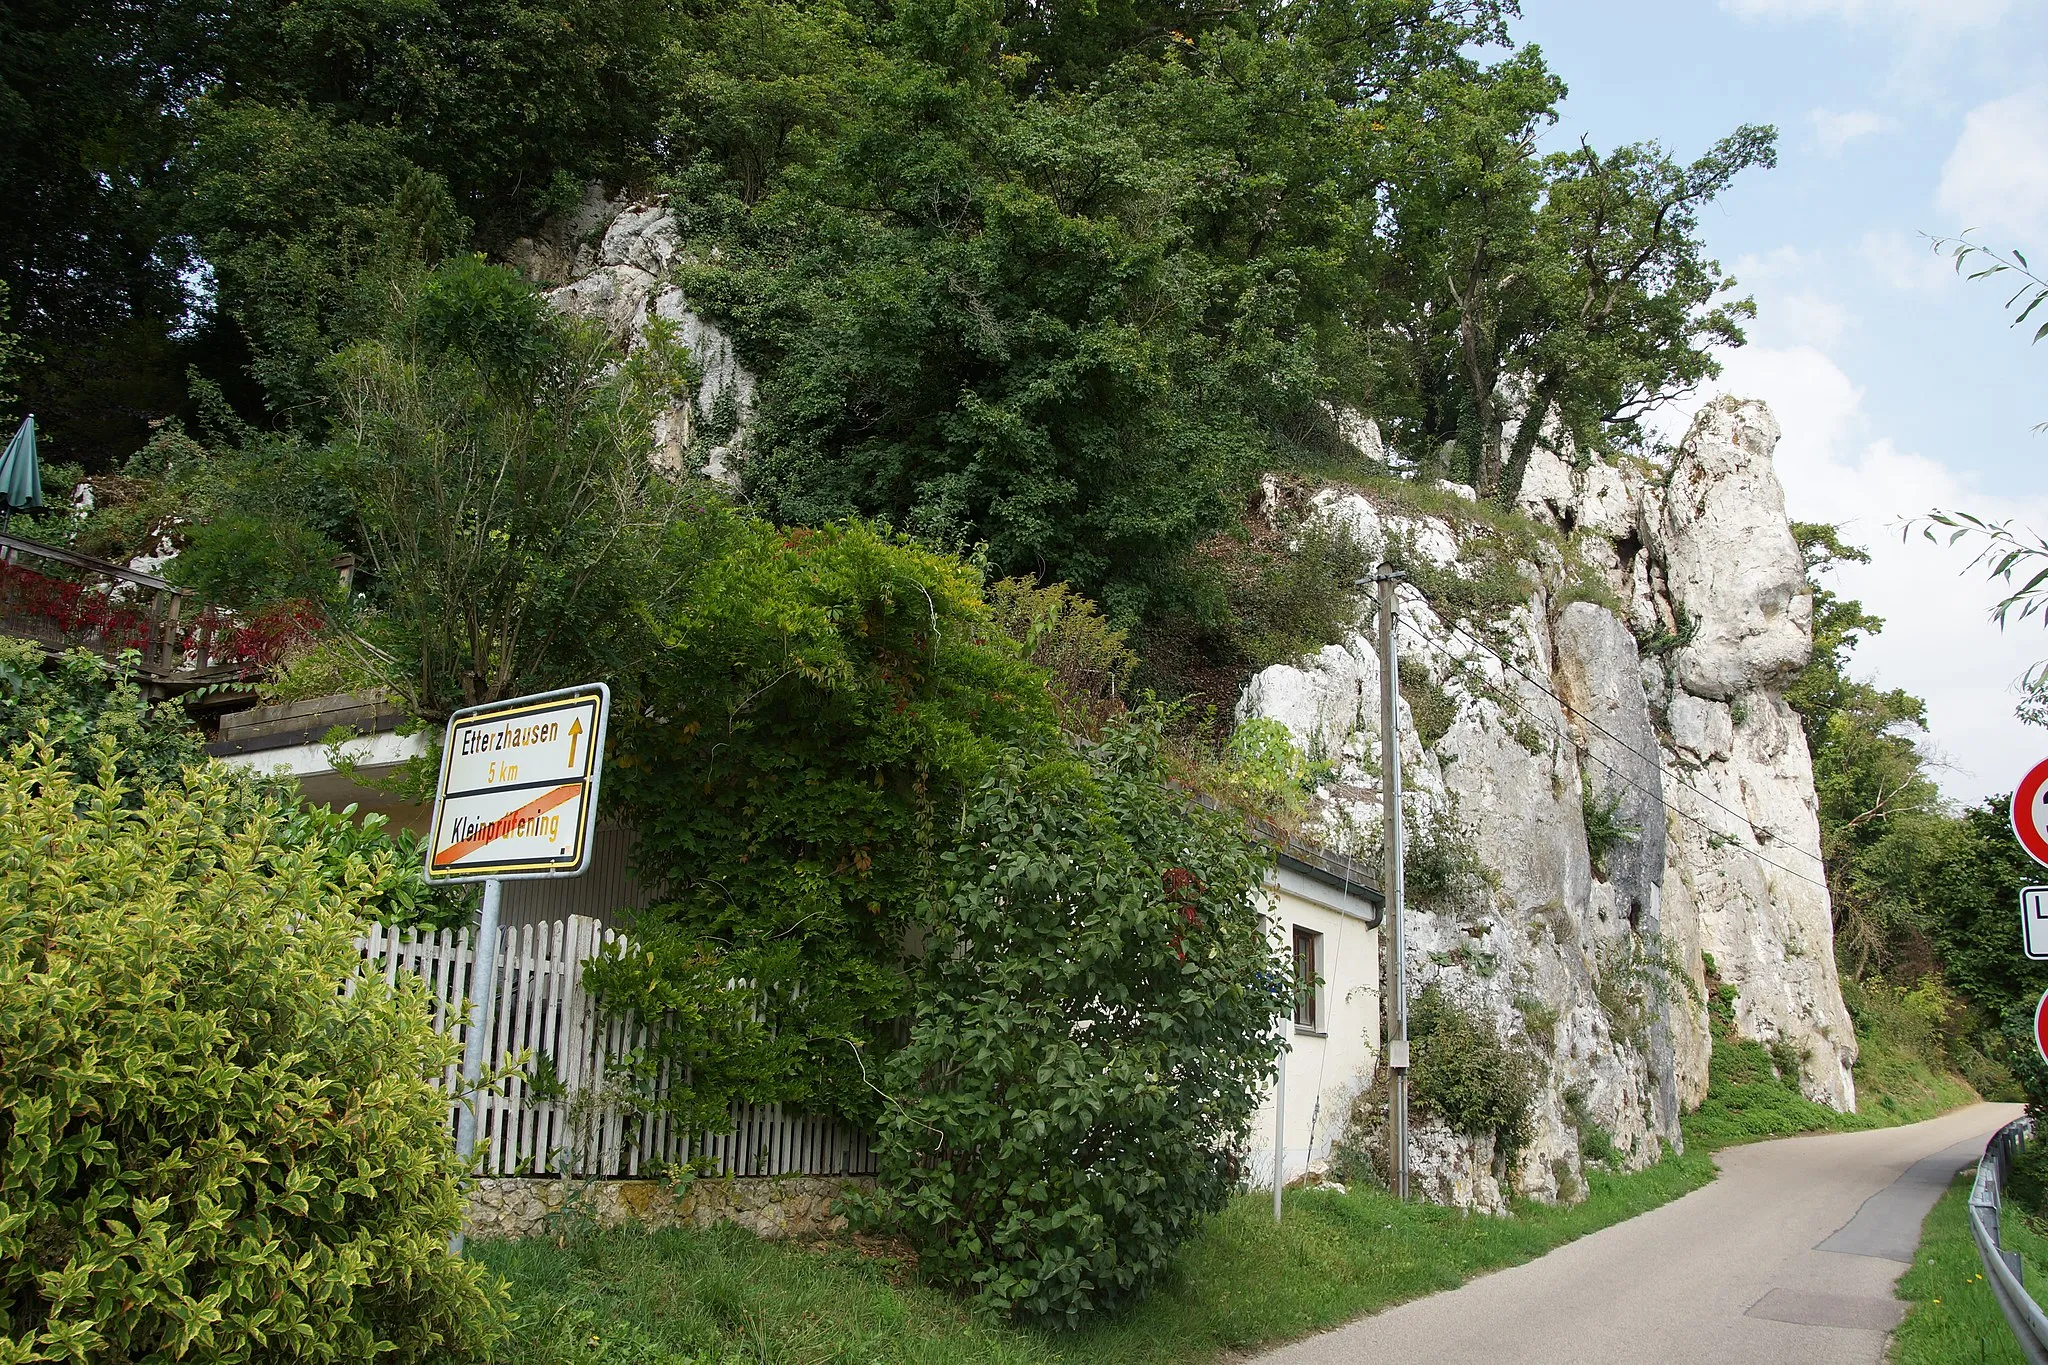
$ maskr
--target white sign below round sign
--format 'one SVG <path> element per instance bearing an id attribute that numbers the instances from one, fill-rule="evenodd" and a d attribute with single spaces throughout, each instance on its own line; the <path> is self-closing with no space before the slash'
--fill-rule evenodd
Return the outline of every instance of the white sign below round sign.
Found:
<path id="1" fill-rule="evenodd" d="M 2021 780 L 2013 796 L 2011 808 L 2011 822 L 2018 841 L 2026 852 L 2038 862 L 2048 866 L 2048 760 L 2043 760 L 2032 767 Z"/>

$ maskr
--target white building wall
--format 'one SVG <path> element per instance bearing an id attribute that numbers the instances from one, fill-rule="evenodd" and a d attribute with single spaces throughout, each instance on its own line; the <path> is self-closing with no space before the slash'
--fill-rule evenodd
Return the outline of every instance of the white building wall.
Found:
<path id="1" fill-rule="evenodd" d="M 1380 932 L 1368 922 L 1377 912 L 1371 904 L 1283 867 L 1268 881 L 1269 914 L 1276 941 L 1290 951 L 1296 926 L 1321 934 L 1324 959 L 1318 1031 L 1295 1030 L 1290 1019 L 1284 1104 L 1276 1119 L 1284 1128 L 1284 1172 L 1290 1182 L 1311 1170 L 1326 1169 L 1333 1141 L 1340 1136 L 1354 1096 L 1372 1083 L 1381 1038 Z M 1254 1124 L 1246 1169 L 1249 1182 L 1256 1187 L 1271 1188 L 1276 1134 L 1275 1096 L 1270 1087 Z"/>

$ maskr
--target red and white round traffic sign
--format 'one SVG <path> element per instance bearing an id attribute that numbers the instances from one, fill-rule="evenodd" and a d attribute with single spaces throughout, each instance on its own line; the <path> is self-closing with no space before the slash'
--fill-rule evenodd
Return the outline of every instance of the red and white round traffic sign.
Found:
<path id="1" fill-rule="evenodd" d="M 2048 1063 L 2048 992 L 2045 992 L 2037 1006 L 2034 1024 L 2035 1037 L 2038 1049 L 2043 1059 L 2044 1063 Z"/>
<path id="2" fill-rule="evenodd" d="M 2048 758 L 2029 769 L 2013 795 L 2011 807 L 2011 821 L 2019 843 L 2037 862 L 2048 865 Z"/>

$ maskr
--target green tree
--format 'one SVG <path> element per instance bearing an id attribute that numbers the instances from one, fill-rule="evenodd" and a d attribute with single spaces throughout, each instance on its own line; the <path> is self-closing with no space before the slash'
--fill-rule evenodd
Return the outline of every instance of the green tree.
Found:
<path id="1" fill-rule="evenodd" d="M 423 264 L 431 264 L 466 242 L 469 226 L 458 214 L 444 181 L 406 157 L 403 137 L 390 127 L 335 121 L 302 105 L 275 107 L 214 96 L 198 105 L 185 221 L 213 268 L 219 306 L 236 321 L 253 351 L 251 370 L 273 411 L 315 430 L 324 424 L 322 364 L 340 347 L 372 333 L 390 308 L 389 295 Z"/>
<path id="2" fill-rule="evenodd" d="M 0 218 L 0 282 L 9 303 L 0 330 L 21 335 L 17 389 L 41 422 L 45 457 L 81 462 L 98 472 L 113 466 L 147 438 L 146 418 L 177 408 L 184 366 L 213 346 L 212 329 L 186 326 L 193 255 L 178 229 L 185 183 L 177 155 L 187 138 L 181 111 L 202 87 L 207 28 L 203 0 L 137 4 L 116 0 L 23 0 L 0 9 L 0 181 L 9 187 L 9 207 Z"/>
<path id="3" fill-rule="evenodd" d="M 1519 361 L 1530 314 L 1528 277 L 1535 268 L 1536 223 L 1544 182 L 1535 150 L 1541 131 L 1554 121 L 1563 86 L 1532 47 L 1486 69 L 1454 68 L 1427 73 L 1389 112 L 1393 133 L 1383 153 L 1397 162 L 1382 172 L 1390 202 L 1389 229 L 1360 285 L 1366 292 L 1360 325 L 1386 324 L 1394 341 L 1375 370 L 1375 405 L 1405 444 L 1429 462 L 1444 443 L 1458 443 L 1465 480 L 1490 495 L 1498 486 L 1502 464 L 1501 433 L 1508 416 L 1500 386 Z"/>
<path id="4" fill-rule="evenodd" d="M 636 874 L 658 899 L 635 919 L 637 949 L 592 978 L 609 997 L 645 1016 L 705 1020 L 706 1027 L 665 1027 L 647 1062 L 690 1077 L 688 1089 L 671 1085 L 669 1107 L 715 1127 L 733 1098 L 784 1102 L 809 1112 L 871 1116 L 879 1096 L 871 1084 L 909 1002 L 902 958 L 906 921 L 928 887 L 938 851 L 952 844 L 965 792 L 1013 744 L 1034 749 L 1054 734 L 1046 678 L 993 623 L 968 566 L 859 524 L 787 532 L 752 517 L 711 508 L 672 524 L 660 559 L 673 590 L 655 609 L 653 650 L 616 684 L 633 702 L 615 707 L 608 794 L 637 830 Z M 746 981 L 746 1011 L 732 1009 L 733 981 Z"/>
<path id="5" fill-rule="evenodd" d="M 1545 425 L 1553 416 L 1589 455 L 1640 440 L 1638 421 L 1649 408 L 1715 373 L 1710 347 L 1741 343 L 1738 319 L 1752 310 L 1746 302 L 1720 300 L 1728 284 L 1700 243 L 1698 212 L 1748 167 L 1775 165 L 1774 130 L 1746 125 L 1686 166 L 1652 143 L 1627 145 L 1603 155 L 1588 144 L 1543 158 L 1536 150 L 1542 130 L 1554 123 L 1565 88 L 1532 46 L 1486 67 L 1469 58 L 1421 73 L 1389 98 L 1369 126 L 1387 131 L 1364 159 L 1385 208 L 1363 246 L 1351 327 L 1378 335 L 1360 348 L 1369 406 L 1420 464 L 1459 476 L 1484 494 L 1511 503 Z"/>
<path id="6" fill-rule="evenodd" d="M 180 140 L 177 106 L 195 93 L 203 74 L 205 44 L 199 6 L 184 3 L 138 6 L 111 0 L 23 0 L 0 11 L 0 175 L 11 189 L 9 212 L 0 216 L 0 279 L 13 301 L 15 325 L 36 344 L 109 334 L 133 319 L 165 320 L 183 307 L 178 272 L 185 259 L 174 238 L 179 189 L 172 162 Z"/>
<path id="7" fill-rule="evenodd" d="M 277 111 L 299 109 L 346 134 L 382 133 L 396 152 L 447 184 L 461 213 L 480 225 L 485 242 L 503 243 L 547 209 L 564 207 L 591 177 L 622 181 L 648 167 L 661 108 L 656 93 L 673 10 L 651 0 L 257 0 L 218 7 L 218 38 L 209 50 L 214 97 L 226 104 L 253 102 Z M 344 189 L 306 182 L 310 194 Z"/>
<path id="8" fill-rule="evenodd" d="M 1239 1183 L 1238 1157 L 1277 1053 L 1277 1022 L 1294 988 L 1259 915 L 1258 892 L 1268 856 L 1236 817 L 1193 807 L 1165 782 L 1156 722 L 1143 717 L 1111 726 L 1102 744 L 1071 755 L 1010 759 L 988 774 L 969 798 L 933 894 L 917 919 L 916 1005 L 907 1045 L 890 1060 L 881 1082 L 891 1099 L 878 1116 L 884 1214 L 918 1246 L 923 1272 L 1005 1312 L 1068 1323 L 1139 1296 Z"/>
<path id="9" fill-rule="evenodd" d="M 665 132 L 683 145 L 694 145 L 717 160 L 748 207 L 756 203 L 786 166 L 809 164 L 855 111 L 859 79 L 874 57 L 862 25 L 848 9 L 837 4 L 797 5 L 781 0 L 740 0 L 695 18 L 679 37 L 681 79 Z"/>
<path id="10" fill-rule="evenodd" d="M 1823 853 L 1834 910 L 1836 957 L 1848 975 L 1860 976 L 1901 962 L 1909 969 L 1926 961 L 1925 940 L 1931 925 L 1925 902 L 1932 862 L 1944 855 L 1952 821 L 1913 735 L 1925 729 L 1925 703 L 1898 689 L 1883 689 L 1848 675 L 1849 657 L 1857 642 L 1882 628 L 1882 622 L 1825 586 L 1821 577 L 1837 564 L 1868 562 L 1868 554 L 1843 542 L 1834 527 L 1799 522 L 1794 528 L 1814 584 L 1814 654 L 1808 666 L 1786 691 L 1786 698 L 1805 721 L 1819 802 Z"/>
<path id="11" fill-rule="evenodd" d="M 2016 922 L 2021 888 L 2041 881 L 2040 869 L 2013 838 L 2009 797 L 1997 797 L 1962 812 L 1922 887 L 1929 903 L 1942 974 L 1975 1008 L 1967 1024 L 1973 1044 L 2019 1077 L 2033 1114 L 2048 1115 L 2048 1068 L 2041 1065 L 2034 1039 L 2034 1010 L 2048 986 L 2048 964 L 2028 960 L 2021 952 Z"/>
<path id="12" fill-rule="evenodd" d="M 417 713 L 430 715 L 579 677 L 607 674 L 639 646 L 640 565 L 688 487 L 656 469 L 656 421 L 689 395 L 687 358 L 660 327 L 622 361 L 598 327 L 560 317 L 510 271 L 462 256 L 408 288 L 384 335 L 345 351 L 334 367 L 342 419 L 336 437 L 335 468 L 359 500 L 361 540 L 376 578 L 373 614 L 358 636 L 390 662 L 392 682 Z"/>
<path id="13" fill-rule="evenodd" d="M 1511 505 L 1545 424 L 1554 412 L 1581 452 L 1593 453 L 1641 441 L 1641 417 L 1720 372 L 1713 350 L 1743 344 L 1739 320 L 1755 313 L 1751 300 L 1720 301 L 1731 284 L 1702 250 L 1697 214 L 1747 168 L 1776 166 L 1775 129 L 1745 125 L 1688 166 L 1679 165 L 1654 143 L 1626 145 L 1604 156 L 1586 144 L 1546 160 L 1544 197 L 1535 233 L 1538 264 L 1530 273 L 1534 314 L 1520 359 L 1527 375 L 1517 432 L 1500 473 L 1496 496 Z"/>
<path id="14" fill-rule="evenodd" d="M 816 523 L 851 514 L 878 517 L 944 544 L 985 544 L 997 571 L 1069 581 L 1127 622 L 1182 596 L 1189 548 L 1239 518 L 1254 476 L 1327 393 L 1360 389 L 1351 362 L 1368 343 L 1344 328 L 1343 301 L 1375 286 L 1360 276 L 1363 244 L 1384 220 L 1361 145 L 1381 146 L 1390 176 L 1405 162 L 1382 109 L 1422 71 L 1465 70 L 1464 46 L 1499 39 L 1498 5 L 1371 3 L 1259 15 L 1116 9 L 1097 16 L 1008 14 L 937 0 L 864 28 L 815 10 L 830 39 L 786 52 L 794 27 L 773 12 L 743 11 L 761 43 L 737 53 L 712 44 L 691 53 L 695 127 L 729 181 L 739 214 L 711 212 L 703 180 L 689 177 L 684 222 L 709 238 L 683 284 L 734 331 L 762 378 L 760 420 L 744 475 L 750 494 L 778 519 Z"/>
<path id="15" fill-rule="evenodd" d="M 22 363 L 32 356 L 24 349 L 22 336 L 6 329 L 12 319 L 12 311 L 9 307 L 8 286 L 0 279 L 0 412 L 11 410 L 16 396 L 15 386 Z"/>

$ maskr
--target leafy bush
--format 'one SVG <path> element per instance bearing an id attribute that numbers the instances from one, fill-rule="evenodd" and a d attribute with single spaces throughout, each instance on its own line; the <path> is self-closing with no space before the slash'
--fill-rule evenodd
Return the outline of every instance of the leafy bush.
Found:
<path id="1" fill-rule="evenodd" d="M 1603 1164 L 1613 1160 L 1616 1150 L 1611 1130 L 1597 1121 L 1591 1110 L 1588 1094 L 1584 1087 L 1575 1085 L 1564 1090 L 1562 1097 L 1566 1109 L 1579 1136 L 1579 1149 L 1582 1159 L 1588 1163 Z"/>
<path id="2" fill-rule="evenodd" d="M 897 1044 L 909 1004 L 902 958 L 908 921 L 931 885 L 937 852 L 955 837 L 967 792 L 1011 742 L 1027 748 L 1059 743 L 1046 677 L 992 621 L 971 567 L 863 524 L 787 532 L 759 519 L 710 510 L 668 528 L 675 597 L 651 622 L 663 645 L 640 680 L 639 705 L 615 704 L 606 792 L 637 828 L 636 875 L 661 898 L 635 918 L 638 952 L 593 966 L 590 979 L 607 1000 L 646 1019 L 669 1019 L 643 1061 L 690 1083 L 670 1086 L 664 1102 L 681 1125 L 718 1124 L 736 1098 L 869 1121 L 881 1100 L 870 1081 L 881 1057 Z"/>
<path id="3" fill-rule="evenodd" d="M 331 602 L 339 596 L 339 583 L 332 563 L 340 547 L 317 532 L 282 520 L 226 511 L 191 529 L 185 546 L 166 568 L 166 575 L 209 603 L 242 610 L 266 608 L 283 601 Z"/>
<path id="4" fill-rule="evenodd" d="M 621 360 L 601 326 L 562 316 L 512 271 L 463 256 L 394 292 L 385 330 L 332 360 L 337 432 L 328 454 L 334 478 L 356 498 L 360 540 L 379 610 L 357 622 L 368 644 L 394 661 L 390 684 L 423 717 L 584 677 L 627 674 L 644 647 L 647 607 L 662 591 L 648 562 L 667 526 L 692 508 L 696 485 L 658 471 L 657 419 L 687 397 L 692 368 L 667 323 L 651 323 L 643 343 Z"/>
<path id="5" fill-rule="evenodd" d="M 136 681 L 133 655 L 111 663 L 83 650 L 70 651 L 52 664 L 46 661 L 41 647 L 27 640 L 0 637 L 0 753 L 8 752 L 37 734 L 46 735 L 56 752 L 67 761 L 88 763 L 76 776 L 93 776 L 91 756 L 103 739 L 114 756 L 118 776 L 143 783 L 174 781 L 183 768 L 204 758 L 201 738 L 179 706 L 147 704 Z"/>
<path id="6" fill-rule="evenodd" d="M 102 745 L 114 755 L 114 774 L 129 784 L 126 798 L 132 805 L 147 784 L 177 784 L 184 769 L 205 760 L 200 734 L 176 703 L 147 703 L 137 683 L 132 658 L 109 661 L 77 649 L 51 663 L 32 642 L 0 637 L 0 754 L 40 736 L 80 780 L 95 781 Z M 428 884 L 420 872 L 423 862 L 419 837 L 406 829 L 390 829 L 384 816 L 300 805 L 290 784 L 273 785 L 270 779 L 252 779 L 252 787 L 273 792 L 279 821 L 273 838 L 286 847 L 313 849 L 330 878 L 338 881 L 351 857 L 373 870 L 377 879 L 370 893 L 370 913 L 381 923 L 441 927 L 460 922 L 474 901 L 473 890 Z"/>
<path id="7" fill-rule="evenodd" d="M 1589 854 L 1594 869 L 1604 877 L 1606 855 L 1622 844 L 1636 841 L 1640 836 L 1640 828 L 1620 818 L 1621 794 L 1618 790 L 1605 796 L 1597 795 L 1591 782 L 1582 783 L 1582 813 Z"/>
<path id="8" fill-rule="evenodd" d="M 1535 1082 L 1527 1059 L 1506 1046 L 1491 1023 L 1451 1002 L 1437 986 L 1426 988 L 1411 1004 L 1409 1026 L 1413 1055 L 1410 1077 L 1411 1101 L 1432 1111 L 1455 1131 L 1471 1137 L 1493 1137 L 1498 1151 L 1511 1160 L 1531 1136 Z"/>
<path id="9" fill-rule="evenodd" d="M 1424 664 L 1412 655 L 1400 658 L 1398 669 L 1399 687 L 1402 699 L 1408 703 L 1418 736 L 1425 749 L 1434 749 L 1456 720 L 1459 708 L 1455 699 L 1432 677 Z"/>
<path id="10" fill-rule="evenodd" d="M 1206 1217 L 1220 1209 L 1242 1173 L 1239 1153 L 1276 1054 L 1276 1023 L 1293 990 L 1255 906 L 1266 858 L 1236 817 L 1192 807 L 1163 784 L 1157 718 L 1145 716 L 1113 726 L 1102 744 L 1078 757 L 1007 761 L 972 792 L 959 844 L 943 857 L 942 887 L 924 912 L 916 1010 L 907 1045 L 890 1060 L 882 1082 L 891 1095 L 876 1140 L 884 1193 L 868 1213 L 891 1221 L 916 1245 L 924 1274 L 1002 1311 L 1069 1322 L 1140 1294 Z"/>
<path id="11" fill-rule="evenodd" d="M 2013 1158 L 2005 1190 L 2006 1196 L 2028 1214 L 2036 1218 L 2048 1217 L 2048 1145 L 2037 1139 L 2020 1148 Z"/>
<path id="12" fill-rule="evenodd" d="M 1633 932 L 1601 943 L 1596 950 L 1592 984 L 1594 993 L 1616 1038 L 1640 1050 L 1647 1046 L 1649 1031 L 1675 993 L 1697 1001 L 1696 988 L 1686 968 L 1669 943 L 1657 934 Z"/>
<path id="13" fill-rule="evenodd" d="M 1457 815 L 1452 798 L 1407 802 L 1403 851 L 1403 879 L 1409 895 L 1418 901 L 1451 902 L 1475 896 L 1492 882 L 1493 875 L 1478 854 L 1473 831 Z"/>
<path id="14" fill-rule="evenodd" d="M 433 1030 L 418 987 L 358 978 L 353 935 L 386 868 L 351 859 L 335 874 L 321 839 L 282 840 L 285 812 L 259 788 L 218 767 L 193 768 L 178 782 L 132 786 L 116 774 L 113 738 L 103 735 L 82 758 L 97 775 L 76 778 L 41 733 L 0 766 L 0 969 L 0 1360 L 345 1361 L 479 1351 L 499 1332 L 503 1309 L 479 1269 L 446 1253 L 461 1214 L 462 1174 L 448 1134 L 446 1097 L 432 1084 L 456 1050 Z"/>
<path id="15" fill-rule="evenodd" d="M 375 812 L 359 814 L 354 804 L 339 810 L 300 804 L 292 784 L 280 783 L 275 791 L 280 806 L 275 841 L 287 848 L 307 847 L 315 850 L 328 879 L 341 882 L 352 859 L 370 871 L 364 912 L 384 925 L 433 929 L 454 928 L 469 922 L 478 894 L 475 887 L 428 883 L 423 874 L 425 840 L 411 829 L 389 827 L 388 816 Z"/>
<path id="16" fill-rule="evenodd" d="M 1063 728 L 1094 735 L 1107 720 L 1127 709 L 1123 698 L 1138 658 L 1126 644 L 1126 632 L 1112 625 L 1095 604 L 1062 582 L 1043 587 L 1027 577 L 1000 579 L 988 585 L 985 596 L 994 622 L 1021 646 L 1026 658 L 1049 674 L 1048 682 Z"/>
<path id="17" fill-rule="evenodd" d="M 1362 616 L 1358 580 L 1371 570 L 1371 555 L 1347 526 L 1319 515 L 1305 504 L 1305 488 L 1277 489 L 1284 501 L 1233 529 L 1213 535 L 1188 555 L 1138 631 L 1141 681 L 1164 695 L 1229 708 L 1252 672 L 1271 664 L 1294 661 L 1357 631 Z"/>
<path id="18" fill-rule="evenodd" d="M 1226 784 L 1241 789 L 1254 802 L 1274 811 L 1300 810 L 1331 771 L 1328 764 L 1308 757 L 1294 744 L 1291 732 L 1283 722 L 1265 717 L 1253 717 L 1243 721 L 1232 731 L 1216 771 Z"/>
<path id="19" fill-rule="evenodd" d="M 1973 1045 L 1976 1038 L 1989 1031 L 1947 989 L 1939 977 L 1927 976 L 1911 989 L 1902 989 L 1873 974 L 1859 980 L 1844 978 L 1841 989 L 1859 1041 L 1855 1075 L 1859 1112 L 1878 1113 L 1892 1121 L 1912 1121 L 1970 1102 L 1973 1090 L 1986 1098 L 2023 1098 L 2009 1070 Z"/>
<path id="20" fill-rule="evenodd" d="M 1531 1041 L 1547 1049 L 1554 1045 L 1554 1030 L 1560 1016 L 1556 1008 L 1536 995 L 1524 992 L 1517 995 L 1513 1003 L 1522 1019 L 1525 1033 Z"/>

